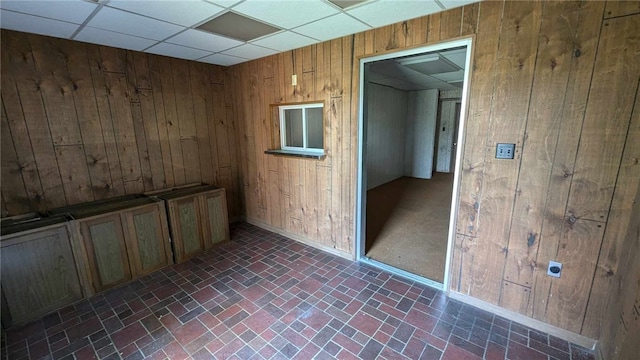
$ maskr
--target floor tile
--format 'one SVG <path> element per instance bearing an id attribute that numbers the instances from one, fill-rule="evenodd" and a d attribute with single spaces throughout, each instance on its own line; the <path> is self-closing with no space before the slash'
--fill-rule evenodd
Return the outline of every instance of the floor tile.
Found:
<path id="1" fill-rule="evenodd" d="M 366 265 L 342 259 L 246 223 L 236 223 L 231 226 L 232 241 L 181 264 L 173 265 L 45 316 L 41 320 L 6 331 L 2 338 L 2 360 L 47 358 L 56 359 L 278 359 L 429 359 L 440 360 L 481 359 L 496 360 L 541 359 L 594 360 L 593 353 L 589 350 L 446 297 L 442 292 Z"/>

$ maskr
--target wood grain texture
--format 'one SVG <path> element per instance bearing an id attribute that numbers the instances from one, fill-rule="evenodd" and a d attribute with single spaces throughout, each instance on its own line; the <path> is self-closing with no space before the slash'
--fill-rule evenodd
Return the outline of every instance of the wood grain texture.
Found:
<path id="1" fill-rule="evenodd" d="M 215 197 L 211 197 L 206 199 L 210 233 L 209 243 L 214 244 L 229 240 L 228 231 L 228 221 L 226 218 L 226 204 L 223 196 L 219 196 Z"/>
<path id="2" fill-rule="evenodd" d="M 114 213 L 80 222 L 80 227 L 82 230 L 83 243 L 87 253 L 88 266 L 90 270 L 93 290 L 97 292 L 129 280 L 132 278 L 132 274 L 126 248 L 121 216 L 117 213 Z"/>
<path id="3" fill-rule="evenodd" d="M 169 241 L 168 230 L 166 219 L 166 211 L 163 202 L 159 202 L 154 205 L 128 211 L 125 215 L 129 235 L 127 244 L 130 261 L 134 270 L 134 276 L 140 276 L 150 273 L 167 265 L 173 263 L 171 250 L 168 245 Z"/>
<path id="4" fill-rule="evenodd" d="M 558 141 L 559 129 L 563 121 L 562 113 L 574 51 L 574 40 L 580 12 L 580 2 L 554 2 L 545 4 L 538 45 L 538 51 L 529 109 L 526 119 L 526 146 L 523 150 L 512 222 L 509 238 L 507 262 L 505 266 L 504 279 L 528 287 L 533 283 L 533 272 L 535 268 L 535 258 L 540 242 L 546 199 Z"/>
<path id="5" fill-rule="evenodd" d="M 2 110 L 3 116 L 2 199 L 8 216 L 33 211 L 40 211 L 71 204 L 202 181 L 229 188 L 228 202 L 231 217 L 238 217 L 240 207 L 236 190 L 239 174 L 236 167 L 236 143 L 232 100 L 226 103 L 225 70 L 221 67 L 130 51 L 17 32 L 2 30 Z M 219 175 L 224 167 L 229 168 L 223 185 Z"/>
<path id="6" fill-rule="evenodd" d="M 570 217 L 566 216 L 566 208 L 580 135 L 576 130 L 581 128 L 584 117 L 584 111 L 589 98 L 589 91 L 601 25 L 602 14 L 604 7 L 604 2 L 582 2 L 575 40 L 574 51 L 562 113 L 562 120 L 557 135 L 560 140 L 557 143 L 550 180 L 549 190 L 546 195 L 543 225 L 535 262 L 534 281 L 531 304 L 534 318 L 543 320 L 552 279 L 545 274 L 549 260 L 556 260 L 557 251 L 559 244 L 559 236 Z"/>
<path id="7" fill-rule="evenodd" d="M 188 256 L 194 252 L 198 252 L 202 250 L 201 241 L 198 228 L 197 220 L 196 207 L 191 201 L 183 204 L 179 204 L 177 207 L 179 215 L 180 229 L 180 234 L 182 238 L 184 249 L 184 255 Z"/>
<path id="8" fill-rule="evenodd" d="M 640 2 L 633 0 L 607 0 L 605 8 L 605 19 L 623 16 L 640 13 Z"/>
<path id="9" fill-rule="evenodd" d="M 82 293 L 66 225 L 51 227 L 34 232 L 12 236 L 3 237 L 2 253 L 2 291 L 11 315 L 11 322 L 16 325 L 35 319 L 45 314 L 78 300 L 82 297 Z"/>
<path id="10" fill-rule="evenodd" d="M 476 42 L 472 45 L 474 49 L 473 64 L 470 92 L 470 100 L 468 108 L 465 134 L 475 134 L 471 136 L 465 136 L 463 153 L 460 186 L 466 191 L 461 191 L 458 207 L 458 215 L 456 223 L 456 232 L 463 235 L 475 236 L 478 225 L 479 201 L 483 182 L 484 150 L 491 121 L 491 107 L 494 97 L 496 81 L 496 62 L 504 2 L 487 2 L 479 4 L 483 22 L 479 22 Z"/>
<path id="11" fill-rule="evenodd" d="M 606 221 L 617 178 L 617 174 L 638 85 L 637 80 L 640 75 L 640 49 L 636 40 L 639 28 L 637 15 L 633 17 L 605 20 L 602 28 L 590 94 L 591 102 L 587 105 L 573 177 L 567 211 L 577 218 Z"/>
<path id="12" fill-rule="evenodd" d="M 357 143 L 359 57 L 474 34 L 471 82 L 463 148 L 461 181 L 456 230 L 458 237 L 454 251 L 453 287 L 462 293 L 591 337 L 603 315 L 596 315 L 594 321 L 585 316 L 587 307 L 609 298 L 595 281 L 592 288 L 593 274 L 602 271 L 598 257 L 604 227 L 618 230 L 607 236 L 616 239 L 629 220 L 628 203 L 618 202 L 619 212 L 609 220 L 590 215 L 611 202 L 613 192 L 634 187 L 617 175 L 620 164 L 631 164 L 633 156 L 625 154 L 624 138 L 633 132 L 627 129 L 637 78 L 630 69 L 638 63 L 633 41 L 624 35 L 633 33 L 631 24 L 603 26 L 604 1 L 542 2 L 510 2 L 486 1 L 311 46 L 231 67 L 237 106 L 245 106 L 235 112 L 243 181 L 243 196 L 248 220 L 275 228 L 321 246 L 328 245 L 349 253 L 353 245 Z M 268 113 L 267 100 L 275 98 L 272 103 L 327 99 L 326 158 L 309 171 L 306 160 L 286 158 L 274 161 L 260 152 L 270 140 L 256 114 Z M 549 259 L 569 263 L 566 290 L 545 275 Z M 516 159 L 508 162 L 494 159 L 496 142 L 517 143 Z M 304 209 L 317 212 L 317 235 L 311 235 Z M 269 213 L 280 198 L 281 214 L 260 214 L 265 190 Z M 638 18 L 632 12 L 620 10 L 615 20 Z M 278 182 L 265 187 L 259 185 L 265 169 L 269 180 Z M 594 68 L 596 52 L 610 55 Z M 290 76 L 297 73 L 300 86 L 291 87 Z M 328 227 L 320 220 L 327 211 L 331 221 Z M 617 42 L 608 41 L 609 32 L 617 35 Z M 321 193 L 311 193 L 308 189 L 322 187 Z M 597 200 L 604 191 L 609 202 Z M 251 82 L 252 73 L 262 78 Z M 613 81 L 603 82 L 612 73 Z M 594 169 L 606 160 L 608 165 Z M 315 78 L 304 75 L 315 71 Z"/>
<path id="13" fill-rule="evenodd" d="M 614 275 L 610 276 L 612 284 L 610 290 L 612 295 L 606 305 L 600 324 L 600 339 L 603 358 L 633 359 L 640 350 L 640 344 L 637 340 L 637 335 L 640 331 L 640 259 L 637 255 L 640 251 L 640 185 L 636 192 L 635 200 L 632 208 L 630 222 L 625 236 L 619 247 L 624 248 L 625 252 L 621 253 L 617 265 L 617 271 Z M 583 326 L 589 326 L 588 318 L 593 312 L 588 312 Z"/>
<path id="14" fill-rule="evenodd" d="M 634 240 L 634 227 L 638 227 L 638 215 L 627 216 L 628 213 L 637 214 L 638 202 L 640 195 L 636 189 L 640 186 L 640 143 L 633 139 L 640 139 L 640 89 L 636 86 L 635 100 L 624 143 L 624 148 L 609 211 L 607 225 L 595 273 L 591 298 L 583 326 L 588 335 L 595 338 L 606 333 L 600 325 L 601 314 L 605 313 L 619 298 L 606 296 L 617 290 L 618 281 L 628 273 L 633 271 L 628 265 L 629 247 L 637 246 L 632 244 Z M 640 31 L 637 20 L 638 16 L 611 20 L 629 25 L 635 21 L 634 32 Z M 640 70 L 636 58 L 635 76 L 640 82 Z M 635 48 L 629 48 L 635 51 L 637 57 L 640 50 L 636 42 Z"/>

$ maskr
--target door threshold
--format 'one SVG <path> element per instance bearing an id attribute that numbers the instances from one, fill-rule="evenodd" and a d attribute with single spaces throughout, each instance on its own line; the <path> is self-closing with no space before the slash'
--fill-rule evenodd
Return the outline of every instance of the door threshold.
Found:
<path id="1" fill-rule="evenodd" d="M 396 275 L 407 279 L 436 289 L 441 291 L 445 291 L 443 284 L 421 276 L 412 273 L 398 268 L 370 258 L 365 256 L 366 257 L 361 257 L 358 261 L 363 263 L 388 272 L 394 275 Z"/>

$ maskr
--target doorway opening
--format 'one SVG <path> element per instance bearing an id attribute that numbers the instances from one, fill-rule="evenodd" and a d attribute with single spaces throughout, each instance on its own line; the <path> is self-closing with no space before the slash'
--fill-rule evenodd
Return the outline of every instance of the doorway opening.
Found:
<path id="1" fill-rule="evenodd" d="M 471 39 L 467 38 L 428 46 L 360 59 L 360 92 L 356 251 L 356 259 L 445 291 L 448 287 L 448 272 L 454 237 L 455 206 L 458 195 L 459 171 L 463 137 L 471 57 Z"/>

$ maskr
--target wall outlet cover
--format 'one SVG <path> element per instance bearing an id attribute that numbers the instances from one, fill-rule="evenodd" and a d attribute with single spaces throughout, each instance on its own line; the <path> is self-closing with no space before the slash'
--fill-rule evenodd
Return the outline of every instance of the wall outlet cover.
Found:
<path id="1" fill-rule="evenodd" d="M 503 143 L 497 143 L 496 150 L 496 159 L 514 159 L 515 148 L 515 144 Z"/>
<path id="2" fill-rule="evenodd" d="M 560 278 L 562 269 L 562 263 L 557 262 L 553 261 L 550 261 L 548 266 L 547 275 L 558 278 Z"/>

